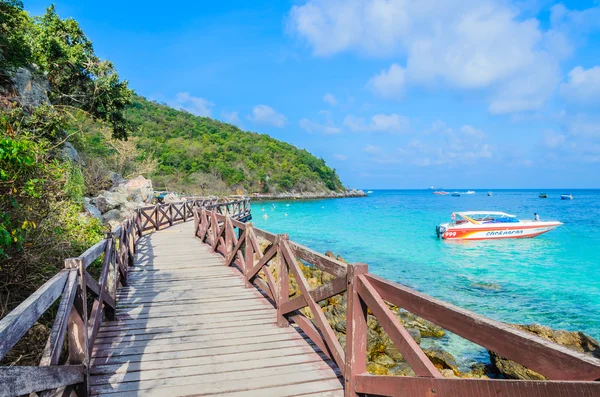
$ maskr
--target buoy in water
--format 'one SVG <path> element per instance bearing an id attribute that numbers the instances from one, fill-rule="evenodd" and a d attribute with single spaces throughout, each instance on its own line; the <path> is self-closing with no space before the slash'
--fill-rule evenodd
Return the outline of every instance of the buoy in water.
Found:
<path id="1" fill-rule="evenodd" d="M 264 214 L 263 217 L 264 219 L 268 219 L 268 215 L 266 214 Z"/>

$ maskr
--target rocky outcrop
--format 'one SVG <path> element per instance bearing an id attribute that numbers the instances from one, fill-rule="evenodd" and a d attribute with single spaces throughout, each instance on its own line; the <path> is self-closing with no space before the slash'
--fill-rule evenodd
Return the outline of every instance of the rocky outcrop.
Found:
<path id="1" fill-rule="evenodd" d="M 20 67 L 10 76 L 10 80 L 12 88 L 12 96 L 22 105 L 24 109 L 30 111 L 36 107 L 49 102 L 48 98 L 49 86 L 47 79 L 39 75 L 27 68 Z"/>
<path id="2" fill-rule="evenodd" d="M 152 203 L 153 196 L 154 192 L 151 181 L 141 176 L 128 180 L 123 179 L 119 174 L 111 173 L 110 178 L 113 184 L 113 188 L 101 192 L 97 197 L 91 198 L 84 198 L 84 205 L 87 212 L 91 215 L 99 218 L 104 222 L 114 227 L 138 208 Z"/>
<path id="3" fill-rule="evenodd" d="M 596 358 L 600 358 L 600 344 L 594 339 L 581 332 L 574 332 L 562 330 L 554 330 L 549 327 L 536 324 L 523 325 L 515 324 L 508 324 L 513 327 L 554 342 L 573 350 L 590 355 Z M 507 359 L 489 350 L 490 358 L 493 368 L 500 376 L 511 379 L 532 380 L 546 380 L 546 377 L 515 362 Z"/>
<path id="4" fill-rule="evenodd" d="M 334 198 L 366 197 L 367 195 L 364 191 L 353 189 L 351 190 L 347 190 L 343 192 L 328 191 L 316 192 L 294 192 L 296 191 L 273 194 L 255 194 L 250 197 L 254 200 L 306 200 L 311 199 Z"/>

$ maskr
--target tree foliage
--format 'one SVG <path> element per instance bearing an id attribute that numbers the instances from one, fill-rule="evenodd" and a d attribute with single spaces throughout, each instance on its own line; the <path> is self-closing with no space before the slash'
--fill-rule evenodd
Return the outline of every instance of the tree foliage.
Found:
<path id="1" fill-rule="evenodd" d="M 126 118 L 134 127 L 132 134 L 142 152 L 156 157 L 159 162 L 158 169 L 151 176 L 156 186 L 161 189 L 173 190 L 188 193 L 209 194 L 234 193 L 241 189 L 247 193 L 264 192 L 340 191 L 344 187 L 335 171 L 327 166 L 325 161 L 289 144 L 259 133 L 243 131 L 236 127 L 207 117 L 200 117 L 136 96 L 125 112 Z M 115 152 L 109 142 L 103 138 L 100 129 L 89 123 L 80 148 L 92 157 L 108 158 Z"/>

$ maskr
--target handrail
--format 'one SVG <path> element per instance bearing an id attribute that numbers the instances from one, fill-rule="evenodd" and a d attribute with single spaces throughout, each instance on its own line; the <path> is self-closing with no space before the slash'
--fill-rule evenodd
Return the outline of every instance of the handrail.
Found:
<path id="1" fill-rule="evenodd" d="M 118 285 L 127 286 L 128 267 L 133 266 L 137 242 L 146 231 L 159 230 L 177 223 L 193 219 L 193 210 L 206 207 L 243 221 L 251 218 L 249 199 L 244 199 L 219 203 L 217 198 L 194 198 L 186 201 L 142 207 L 137 210 L 109 233 L 100 241 L 75 258 L 69 258 L 64 261 L 64 268 L 0 321 L 0 360 L 18 342 L 55 301 L 61 298 L 50 335 L 38 366 L 0 367 L 0 397 L 13 396 L 59 389 L 72 389 L 80 396 L 87 396 L 89 392 L 89 373 L 90 357 L 99 328 L 104 318 L 111 320 L 116 319 L 116 301 Z M 88 271 L 89 266 L 102 256 L 103 260 L 99 278 L 95 280 Z M 60 355 L 66 337 L 68 342 L 69 352 L 66 362 L 60 363 Z M 88 293 L 94 298 L 88 314 Z"/>
<path id="2" fill-rule="evenodd" d="M 345 396 L 368 394 L 387 396 L 441 396 L 448 397 L 546 396 L 592 397 L 600 394 L 600 360 L 566 348 L 548 340 L 535 336 L 420 293 L 412 289 L 370 274 L 366 264 L 346 264 L 323 255 L 289 240 L 288 234 L 276 235 L 253 227 L 252 223 L 238 222 L 217 210 L 206 207 L 194 209 L 195 226 L 194 236 L 225 257 L 227 266 L 236 266 L 244 276 L 247 287 L 257 287 L 268 297 L 277 310 L 277 326 L 286 327 L 292 322 L 339 367 L 345 382 Z M 403 308 L 500 355 L 524 365 L 553 380 L 547 381 L 521 381 L 474 379 L 447 379 L 442 376 L 390 309 L 388 303 Z M 367 312 L 369 308 L 393 343 L 415 372 L 416 377 L 377 376 L 368 374 L 366 368 L 367 329 Z M 346 334 L 346 345 L 341 347 L 318 302 L 343 293 L 347 293 Z M 298 264 L 300 259 L 330 275 L 330 281 L 312 291 Z M 290 277 L 294 278 L 302 295 L 289 299 Z M 299 310 L 308 307 L 314 320 L 308 318 Z M 262 250 L 259 237 L 267 244 Z"/>

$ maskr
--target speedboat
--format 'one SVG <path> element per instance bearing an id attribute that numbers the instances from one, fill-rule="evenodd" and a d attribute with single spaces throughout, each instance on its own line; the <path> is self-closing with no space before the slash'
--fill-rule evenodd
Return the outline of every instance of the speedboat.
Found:
<path id="1" fill-rule="evenodd" d="M 545 193 L 540 193 L 539 196 L 539 198 L 547 198 L 547 194 Z"/>
<path id="2" fill-rule="evenodd" d="M 573 198 L 572 194 L 561 194 L 561 200 L 573 200 Z"/>
<path id="3" fill-rule="evenodd" d="M 366 192 L 368 193 L 366 194 L 371 194 L 374 192 L 370 190 Z"/>
<path id="4" fill-rule="evenodd" d="M 450 192 L 442 191 L 434 191 L 433 194 L 436 195 L 448 195 L 449 193 Z"/>
<path id="5" fill-rule="evenodd" d="M 439 224 L 436 228 L 436 232 L 437 236 L 443 239 L 462 240 L 477 240 L 492 239 L 515 238 L 530 238 L 550 231 L 563 224 L 558 221 L 519 220 L 513 215 L 502 212 L 494 211 L 467 211 L 452 213 L 452 222 Z"/>
<path id="6" fill-rule="evenodd" d="M 463 193 L 463 194 L 468 195 L 476 194 L 475 193 L 475 191 L 470 190 L 468 191 Z"/>
<path id="7" fill-rule="evenodd" d="M 487 194 L 488 196 L 492 196 L 492 192 L 488 192 Z"/>
<path id="8" fill-rule="evenodd" d="M 460 197 L 461 194 L 458 192 L 453 192 L 452 195 L 454 197 Z"/>

